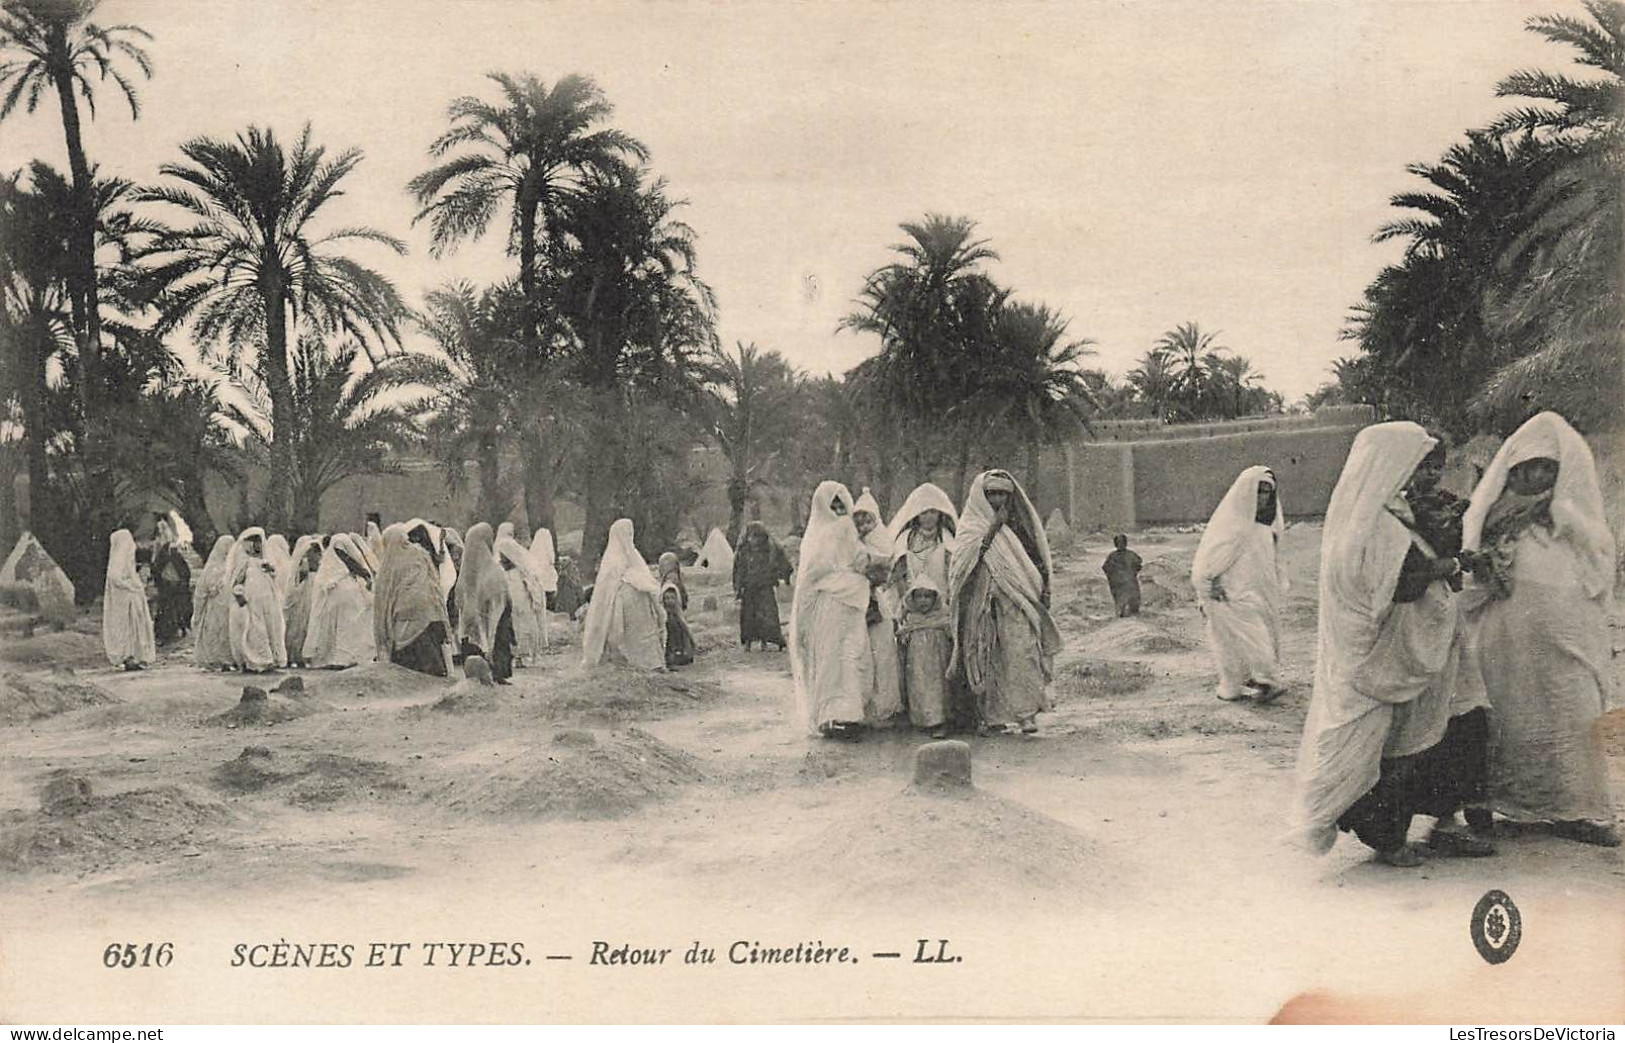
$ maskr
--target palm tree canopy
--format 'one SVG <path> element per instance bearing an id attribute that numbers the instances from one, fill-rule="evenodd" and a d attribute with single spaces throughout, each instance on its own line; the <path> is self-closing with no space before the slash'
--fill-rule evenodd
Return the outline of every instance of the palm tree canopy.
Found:
<path id="1" fill-rule="evenodd" d="M 152 68 L 149 55 L 138 41 L 150 41 L 152 36 L 138 26 L 124 24 L 102 26 L 90 20 L 102 0 L 6 0 L 0 8 L 0 120 L 8 117 L 20 105 L 33 114 L 57 71 L 64 68 L 91 114 L 95 114 L 95 83 L 112 80 L 121 91 L 134 117 L 140 114 L 139 96 L 129 76 L 119 67 L 122 59 L 134 64 L 144 78 L 151 78 Z"/>
<path id="2" fill-rule="evenodd" d="M 403 255 L 406 247 L 399 239 L 369 227 L 351 226 L 318 233 L 315 219 L 342 194 L 341 184 L 363 158 L 356 148 L 329 158 L 326 148 L 313 144 L 308 123 L 289 149 L 271 131 L 253 127 L 231 140 L 201 137 L 186 142 L 181 149 L 189 163 L 165 163 L 159 171 L 178 184 L 149 187 L 138 192 L 140 200 L 170 205 L 190 221 L 159 236 L 145 255 L 147 280 L 157 293 L 166 329 L 193 319 L 195 336 L 207 345 L 223 345 L 232 368 L 265 340 L 267 300 L 277 295 L 290 313 L 290 329 L 302 321 L 323 332 L 353 338 L 373 358 L 375 348 L 400 343 L 399 321 L 406 311 L 395 287 L 385 276 L 337 251 L 337 246 L 366 241 Z"/>

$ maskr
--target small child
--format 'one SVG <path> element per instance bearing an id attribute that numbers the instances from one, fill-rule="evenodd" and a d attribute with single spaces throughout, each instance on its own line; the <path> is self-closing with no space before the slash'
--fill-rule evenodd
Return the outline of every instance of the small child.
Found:
<path id="1" fill-rule="evenodd" d="M 666 614 L 665 633 L 665 663 L 668 668 L 690 665 L 694 662 L 697 649 L 697 644 L 683 615 L 683 594 L 675 581 L 668 581 L 661 590 L 661 602 Z"/>
<path id="2" fill-rule="evenodd" d="M 1106 576 L 1118 617 L 1136 616 L 1140 612 L 1141 590 L 1138 575 L 1142 568 L 1142 559 L 1134 552 L 1128 549 L 1128 537 L 1124 534 L 1114 535 L 1115 550 L 1107 556 L 1102 568 Z"/>
<path id="3" fill-rule="evenodd" d="M 913 579 L 903 606 L 903 613 L 898 628 L 898 643 L 904 694 L 912 724 L 917 728 L 929 729 L 933 739 L 946 738 L 948 699 L 946 674 L 952 650 L 952 619 L 943 602 L 940 589 L 927 575 Z"/>

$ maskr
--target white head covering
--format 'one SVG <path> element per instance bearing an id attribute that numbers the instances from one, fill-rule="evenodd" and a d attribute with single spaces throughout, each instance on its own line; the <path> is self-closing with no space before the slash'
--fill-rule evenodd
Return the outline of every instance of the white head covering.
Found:
<path id="1" fill-rule="evenodd" d="M 604 647 L 609 639 L 609 624 L 614 621 L 614 601 L 621 591 L 621 583 L 625 583 L 640 592 L 660 598 L 660 588 L 632 537 L 632 518 L 619 518 L 609 528 L 609 543 L 598 563 L 598 577 L 593 582 L 593 598 L 587 605 L 587 622 L 582 623 L 582 662 L 591 666 L 604 658 Z"/>
<path id="2" fill-rule="evenodd" d="M 810 700 L 806 691 L 800 640 L 799 620 L 815 596 L 828 597 L 861 611 L 867 608 L 870 592 L 868 579 L 854 567 L 864 549 L 849 513 L 837 516 L 832 507 L 836 500 L 850 506 L 854 501 L 848 489 L 839 482 L 827 480 L 818 485 L 812 499 L 806 531 L 801 542 L 789 623 L 789 653 L 795 684 L 799 720 L 810 720 Z"/>
<path id="3" fill-rule="evenodd" d="M 513 522 L 509 521 L 504 521 L 497 526 L 495 537 L 495 541 L 499 542 L 505 538 L 515 539 L 515 527 Z"/>
<path id="4" fill-rule="evenodd" d="M 598 568 L 592 596 L 583 628 L 583 662 L 590 666 L 601 661 L 606 645 L 619 586 L 624 582 L 641 592 L 659 597 L 659 586 L 647 563 L 635 547 L 633 522 L 623 517 L 614 522 L 609 531 L 607 546 Z"/>
<path id="5" fill-rule="evenodd" d="M 502 614 L 508 603 L 508 588 L 500 567 L 495 561 L 493 536 L 490 524 L 481 522 L 474 525 L 468 531 L 463 553 L 463 567 L 458 576 L 455 591 L 455 602 L 458 614 L 457 637 L 465 637 L 487 654 L 493 654 L 493 647 Z"/>
<path id="6" fill-rule="evenodd" d="M 1272 471 L 1264 466 L 1251 466 L 1241 472 L 1214 511 L 1206 527 L 1193 560 L 1191 578 L 1200 595 L 1205 595 L 1210 581 L 1230 569 L 1240 555 L 1247 537 L 1253 533 L 1257 522 L 1257 490 L 1265 482 L 1275 488 L 1275 514 L 1269 527 L 1278 537 L 1284 530 L 1284 518 L 1278 484 Z"/>
<path id="7" fill-rule="evenodd" d="M 529 553 L 511 534 L 499 535 L 493 548 L 499 563 L 508 562 L 514 566 L 513 571 L 519 575 L 526 594 L 532 604 L 536 606 L 544 605 L 546 591 L 541 582 L 541 578 Z"/>
<path id="8" fill-rule="evenodd" d="M 104 593 L 110 596 L 116 587 L 145 597 L 145 584 L 138 571 L 136 561 L 136 545 L 132 534 L 125 528 L 110 533 L 110 555 L 105 580 Z"/>
<path id="9" fill-rule="evenodd" d="M 865 486 L 861 490 L 860 494 L 850 510 L 853 515 L 862 512 L 870 513 L 883 529 L 885 521 L 877 500 L 869 487 Z"/>
<path id="10" fill-rule="evenodd" d="M 963 510 L 958 517 L 950 564 L 950 599 L 957 600 L 978 563 L 984 558 L 981 543 L 994 524 L 995 514 L 984 490 L 990 477 L 1001 477 L 1014 487 L 1009 502 L 1034 540 L 1041 560 L 1036 563 L 1030 560 L 1019 538 L 1007 527 L 1001 529 L 984 555 L 995 578 L 1012 596 L 1019 596 L 1036 603 L 1048 579 L 1052 577 L 1052 558 L 1047 535 L 1037 512 L 1021 485 L 1005 470 L 990 470 L 977 476 L 973 482 Z"/>
<path id="11" fill-rule="evenodd" d="M 290 591 L 297 582 L 304 567 L 304 561 L 310 548 L 314 545 L 319 545 L 321 537 L 317 534 L 308 534 L 297 538 L 290 554 L 290 559 L 292 563 L 289 586 Z M 318 561 L 318 570 L 321 565 Z"/>
<path id="12" fill-rule="evenodd" d="M 557 592 L 559 578 L 556 562 L 556 554 L 552 532 L 546 528 L 539 528 L 534 531 L 529 554 L 544 591 Z"/>
<path id="13" fill-rule="evenodd" d="M 154 541 L 155 547 L 175 543 L 174 531 L 166 517 L 158 520 Z"/>
<path id="14" fill-rule="evenodd" d="M 245 562 L 250 557 L 247 545 L 250 538 L 258 536 L 261 541 L 261 551 L 259 556 L 261 560 L 268 560 L 265 556 L 265 531 L 262 527 L 254 526 L 242 531 L 232 547 L 228 567 L 228 584 L 233 585 L 239 582 L 239 575 Z"/>
<path id="15" fill-rule="evenodd" d="M 1480 550 L 1486 515 L 1504 491 L 1509 470 L 1522 461 L 1543 457 L 1559 462 L 1550 507 L 1554 535 L 1574 549 L 1584 590 L 1588 597 L 1597 598 L 1612 589 L 1615 564 L 1615 539 L 1609 529 L 1593 455 L 1583 438 L 1558 413 L 1547 411 L 1530 419 L 1502 444 L 1471 496 L 1471 504 L 1463 519 L 1463 545 L 1466 550 Z"/>
<path id="16" fill-rule="evenodd" d="M 1414 422 L 1398 421 L 1368 426 L 1357 435 L 1326 511 L 1319 579 L 1318 647 L 1314 687 L 1298 760 L 1299 814 L 1297 837 L 1312 850 L 1325 852 L 1335 839 L 1337 819 L 1376 783 L 1395 704 L 1379 700 L 1372 675 L 1380 671 L 1384 683 L 1404 667 L 1392 649 L 1378 648 L 1382 627 L 1393 608 L 1393 596 L 1411 539 L 1410 530 L 1388 510 L 1436 441 Z"/>
<path id="17" fill-rule="evenodd" d="M 943 537 L 946 542 L 957 528 L 957 511 L 945 492 L 933 483 L 928 482 L 915 487 L 889 525 L 887 539 L 892 544 L 894 558 L 907 552 L 906 537 L 913 522 L 926 510 L 937 510 L 944 520 Z"/>
<path id="18" fill-rule="evenodd" d="M 181 547 L 191 546 L 193 541 L 193 532 L 178 512 L 172 509 L 169 513 L 169 522 L 177 545 Z"/>
<path id="19" fill-rule="evenodd" d="M 272 565 L 275 571 L 276 586 L 279 597 L 284 595 L 293 578 L 293 561 L 286 538 L 281 534 L 273 534 L 266 539 L 263 553 L 266 561 Z"/>

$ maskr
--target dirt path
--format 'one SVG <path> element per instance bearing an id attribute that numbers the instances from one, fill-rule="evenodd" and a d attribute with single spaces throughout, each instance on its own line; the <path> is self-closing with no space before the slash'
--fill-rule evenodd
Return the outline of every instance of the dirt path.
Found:
<path id="1" fill-rule="evenodd" d="M 1316 989 L 1443 1020 L 1574 1020 L 1573 997 L 1625 1005 L 1625 867 L 1616 853 L 1535 836 L 1509 839 L 1497 859 L 1435 862 L 1406 874 L 1378 867 L 1347 837 L 1327 859 L 1305 859 L 1280 846 L 1313 654 L 1315 529 L 1299 525 L 1283 543 L 1294 584 L 1284 622 L 1290 694 L 1269 708 L 1216 701 L 1198 615 L 1175 583 L 1152 589 L 1142 618 L 1110 619 L 1095 549 L 1066 558 L 1056 594 L 1067 647 L 1041 735 L 973 740 L 977 796 L 935 801 L 903 793 L 917 737 L 901 729 L 852 746 L 807 739 L 786 721 L 791 687 L 784 656 L 735 648 L 728 602 L 691 614 L 704 654 L 695 669 L 661 679 L 581 671 L 567 646 L 496 693 L 448 698 L 447 686 L 385 667 L 302 675 L 304 694 L 272 693 L 276 725 L 229 720 L 242 680 L 194 672 L 179 658 L 141 675 L 82 668 L 70 681 L 96 685 L 111 701 L 0 729 L 0 867 L 8 899 L 0 909 L 0 1017 L 9 1020 L 491 1020 L 1064 1017 L 1264 1020 L 1295 995 Z M 531 963 L 512 967 L 233 968 L 234 945 L 278 941 L 355 944 L 360 964 L 369 942 L 521 942 Z M 1466 936 L 1471 906 L 1491 887 L 1512 893 L 1526 917 L 1523 949 L 1499 969 L 1481 963 Z M 851 966 L 728 966 L 734 941 L 779 946 L 821 941 L 861 956 Z M 166 971 L 105 971 L 100 958 L 109 941 L 175 941 L 176 963 Z M 91 803 L 53 815 L 39 813 L 40 790 L 61 770 L 90 782 Z M 674 950 L 661 967 L 601 967 L 590 960 L 595 941 Z M 1153 577 L 1179 576 L 1195 537 L 1177 534 L 1139 544 Z M 946 939 L 961 964 L 912 964 L 919 939 Z M 696 941 L 718 950 L 720 966 L 684 966 L 681 955 Z M 693 576 L 696 606 L 722 585 Z"/>

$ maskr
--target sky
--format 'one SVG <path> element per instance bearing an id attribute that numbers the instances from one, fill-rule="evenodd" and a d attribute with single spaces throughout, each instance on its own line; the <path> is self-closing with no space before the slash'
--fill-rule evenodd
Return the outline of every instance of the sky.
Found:
<path id="1" fill-rule="evenodd" d="M 366 154 L 329 219 L 331 227 L 366 222 L 409 241 L 407 258 L 363 245 L 352 254 L 394 278 L 411 304 L 447 280 L 493 281 L 511 275 L 503 223 L 449 256 L 434 260 L 405 183 L 431 164 L 427 152 L 455 95 L 497 96 L 488 71 L 591 75 L 616 107 L 612 123 L 645 142 L 699 240 L 699 274 L 718 292 L 720 338 L 778 350 L 808 373 L 842 372 L 878 349 L 873 337 L 835 330 L 871 270 L 889 261 L 900 223 L 931 212 L 970 216 L 999 257 L 987 270 L 1021 299 L 1051 305 L 1070 319 L 1069 335 L 1095 341 L 1095 365 L 1120 376 L 1169 328 L 1192 320 L 1263 370 L 1267 384 L 1294 400 L 1327 379 L 1330 361 L 1354 349 L 1338 337 L 1349 308 L 1399 246 L 1371 244 L 1370 234 L 1391 215 L 1387 197 L 1416 185 L 1405 164 L 1430 160 L 1504 108 L 1492 86 L 1514 68 L 1567 69 L 1568 54 L 1522 28 L 1530 13 L 1578 11 L 1574 0 L 1249 0 L 1036 3 L 903 0 L 580 2 L 503 0 L 105 0 L 97 20 L 147 28 L 155 71 L 135 122 L 109 83 L 85 132 L 88 153 L 106 171 L 147 183 L 191 136 L 230 136 L 255 123 L 290 138 L 309 120 L 317 142 Z M 0 168 L 13 169 L 36 156 L 67 166 L 57 109 L 49 96 L 37 112 L 0 123 Z"/>

